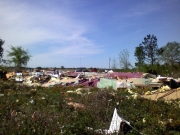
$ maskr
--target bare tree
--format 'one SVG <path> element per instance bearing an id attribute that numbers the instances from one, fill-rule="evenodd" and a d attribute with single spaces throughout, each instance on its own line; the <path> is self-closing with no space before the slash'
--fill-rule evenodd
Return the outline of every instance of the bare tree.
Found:
<path id="1" fill-rule="evenodd" d="M 125 49 L 119 53 L 119 60 L 120 68 L 125 69 L 130 69 L 132 66 L 129 60 L 129 51 L 126 49 Z"/>
<path id="2" fill-rule="evenodd" d="M 112 59 L 112 64 L 111 65 L 112 69 L 117 69 L 117 62 L 115 58 Z"/>

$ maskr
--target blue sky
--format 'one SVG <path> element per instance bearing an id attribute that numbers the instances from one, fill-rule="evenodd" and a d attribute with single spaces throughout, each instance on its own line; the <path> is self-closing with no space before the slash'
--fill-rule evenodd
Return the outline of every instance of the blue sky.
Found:
<path id="1" fill-rule="evenodd" d="M 155 35 L 158 40 L 158 47 L 164 46 L 168 42 L 174 42 L 172 41 L 180 42 L 180 0 L 0 0 L 0 39 L 6 40 L 3 46 L 5 50 L 4 54 L 4 58 L 8 59 L 6 55 L 11 45 L 14 46 L 21 46 L 25 49 L 27 49 L 32 56 L 27 66 L 30 67 L 62 67 L 60 66 L 69 67 L 88 67 L 109 68 L 109 57 L 114 58 L 118 61 L 119 53 L 125 49 L 129 51 L 130 55 L 129 60 L 134 67 L 135 60 L 134 53 L 135 49 L 143 40 L 147 34 Z"/>

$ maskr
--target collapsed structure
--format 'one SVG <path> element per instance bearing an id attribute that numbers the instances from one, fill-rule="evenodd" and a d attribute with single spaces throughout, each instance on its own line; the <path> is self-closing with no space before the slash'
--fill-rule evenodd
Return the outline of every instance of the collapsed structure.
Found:
<path id="1" fill-rule="evenodd" d="M 75 86 L 80 85 L 86 87 L 108 88 L 112 87 L 115 91 L 119 88 L 127 88 L 132 89 L 136 87 L 144 87 L 148 86 L 154 88 L 159 88 L 163 86 L 168 86 L 172 89 L 177 88 L 180 86 L 179 84 L 179 80 L 171 78 L 158 76 L 151 74 L 147 73 L 137 72 L 113 72 L 112 70 L 109 72 L 84 72 L 70 71 L 50 70 L 36 70 L 32 72 L 12 72 L 6 73 L 6 76 L 8 80 L 12 80 L 17 82 L 21 82 L 26 85 L 30 86 L 34 86 L 51 87 L 56 85 L 71 86 Z"/>

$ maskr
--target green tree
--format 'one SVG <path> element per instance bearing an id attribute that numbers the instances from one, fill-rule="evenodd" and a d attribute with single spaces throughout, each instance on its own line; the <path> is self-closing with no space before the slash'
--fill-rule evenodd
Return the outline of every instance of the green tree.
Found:
<path id="1" fill-rule="evenodd" d="M 31 56 L 29 55 L 28 51 L 23 49 L 21 46 L 15 47 L 11 46 L 11 51 L 8 51 L 8 56 L 12 58 L 11 59 L 10 62 L 15 64 L 15 66 L 17 70 L 21 69 L 21 68 L 23 65 L 26 66 L 28 62 L 29 61 Z"/>
<path id="2" fill-rule="evenodd" d="M 125 49 L 119 53 L 119 63 L 121 68 L 124 69 L 130 69 L 132 66 L 129 60 L 129 51 L 126 49 Z"/>
<path id="3" fill-rule="evenodd" d="M 61 65 L 61 69 L 64 69 L 66 67 L 62 66 Z"/>
<path id="4" fill-rule="evenodd" d="M 180 43 L 176 42 L 168 42 L 167 44 L 159 49 L 159 53 L 157 54 L 159 54 L 159 58 L 164 64 L 166 63 L 171 66 L 175 65 L 176 64 L 180 64 Z"/>
<path id="5" fill-rule="evenodd" d="M 145 58 L 146 62 L 152 65 L 156 64 L 157 59 L 157 55 L 158 49 L 157 40 L 156 36 L 152 35 L 148 34 L 150 35 L 147 35 L 147 37 L 144 37 L 144 40 L 141 45 L 143 44 L 144 50 L 143 48 L 146 57 Z"/>
<path id="6" fill-rule="evenodd" d="M 36 67 L 36 69 L 41 70 L 43 68 L 41 67 Z"/>
<path id="7" fill-rule="evenodd" d="M 141 44 L 137 47 L 136 47 L 134 55 L 136 58 L 135 58 L 137 62 L 136 61 L 135 66 L 137 66 L 139 69 L 143 64 L 144 66 L 145 60 L 145 53 L 144 48 Z"/>
<path id="8" fill-rule="evenodd" d="M 2 47 L 5 41 L 4 42 L 1 38 L 0 41 L 0 62 L 1 60 L 2 59 L 4 50 L 3 47 Z"/>

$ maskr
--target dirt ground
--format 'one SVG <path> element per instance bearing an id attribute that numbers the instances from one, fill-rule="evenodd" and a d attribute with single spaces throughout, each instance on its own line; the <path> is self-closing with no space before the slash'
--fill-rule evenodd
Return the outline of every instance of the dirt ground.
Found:
<path id="1" fill-rule="evenodd" d="M 153 100 L 156 100 L 161 98 L 167 100 L 176 99 L 180 98 L 180 90 L 173 90 L 165 92 L 161 93 L 158 93 L 150 95 L 142 95 L 142 97 Z"/>

